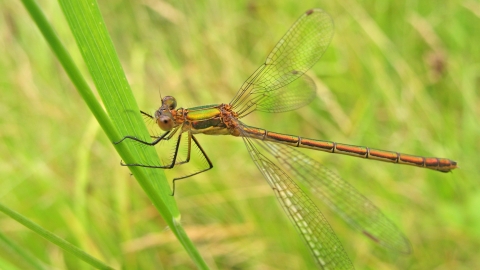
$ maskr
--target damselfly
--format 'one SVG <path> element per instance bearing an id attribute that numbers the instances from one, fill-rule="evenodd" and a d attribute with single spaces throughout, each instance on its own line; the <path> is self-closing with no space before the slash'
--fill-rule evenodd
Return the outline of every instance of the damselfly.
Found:
<path id="1" fill-rule="evenodd" d="M 349 145 L 328 141 L 309 139 L 297 136 L 283 134 L 249 126 L 239 120 L 245 116 L 256 111 L 276 113 L 293 110 L 305 106 L 313 100 L 316 91 L 315 84 L 305 73 L 321 58 L 330 42 L 333 34 L 333 23 L 331 17 L 321 9 L 313 9 L 304 13 L 292 26 L 274 48 L 265 61 L 243 84 L 231 102 L 227 104 L 208 105 L 191 108 L 177 108 L 177 103 L 174 97 L 168 96 L 162 98 L 162 106 L 152 115 L 141 111 L 144 116 L 154 121 L 165 132 L 150 142 L 141 140 L 133 136 L 125 136 L 119 143 L 127 139 L 151 146 L 155 145 L 164 140 L 174 140 L 176 147 L 171 161 L 168 165 L 130 164 L 121 164 L 127 166 L 136 166 L 167 169 L 189 162 L 192 147 L 198 148 L 206 161 L 205 168 L 173 180 L 173 190 L 175 190 L 175 181 L 201 173 L 214 168 L 212 163 L 196 138 L 195 134 L 218 135 L 231 135 L 242 138 L 252 159 L 273 190 L 285 211 L 304 239 L 321 268 L 328 269 L 352 269 L 353 266 L 336 235 L 322 214 L 313 202 L 293 180 L 298 180 L 352 226 L 376 242 L 380 244 L 404 253 L 410 252 L 410 245 L 408 241 L 390 220 L 385 217 L 377 207 L 337 175 L 297 150 L 296 147 L 304 148 L 394 163 L 411 165 L 444 172 L 449 172 L 457 167 L 457 162 L 443 158 L 415 156 L 365 147 Z M 188 156 L 183 160 L 177 160 L 181 138 L 185 132 L 187 137 Z M 267 158 L 263 153 L 268 153 L 277 159 L 276 163 Z"/>

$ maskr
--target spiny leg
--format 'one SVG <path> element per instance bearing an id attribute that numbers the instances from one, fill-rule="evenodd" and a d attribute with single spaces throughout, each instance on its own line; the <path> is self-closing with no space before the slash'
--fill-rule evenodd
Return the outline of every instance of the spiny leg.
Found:
<path id="1" fill-rule="evenodd" d="M 187 156 L 185 160 L 177 162 L 175 157 L 175 163 L 173 167 L 175 166 L 184 164 L 189 162 L 190 161 L 191 153 L 191 145 L 190 132 L 187 138 Z M 181 144 L 181 136 L 179 136 L 178 139 L 176 149 L 175 151 L 178 152 L 179 148 L 180 150 L 179 144 Z M 169 140 L 177 131 L 178 130 L 174 130 L 167 138 L 164 138 L 164 140 Z M 150 136 L 153 138 L 159 138 L 156 136 Z"/>
<path id="2" fill-rule="evenodd" d="M 141 143 L 146 145 L 153 146 L 157 144 L 162 140 L 168 140 L 174 136 L 179 129 L 179 127 L 177 127 L 172 130 L 167 131 L 160 136 L 150 136 L 151 138 L 155 138 L 155 140 L 151 142 L 144 141 L 133 136 L 127 136 L 123 137 L 120 141 L 116 142 L 114 142 L 114 144 L 118 144 L 122 142 L 127 139 L 130 139 Z M 154 117 L 146 112 L 140 111 L 140 113 L 147 117 L 151 119 L 154 119 Z M 171 134 L 167 137 L 165 137 L 169 134 Z"/>
<path id="3" fill-rule="evenodd" d="M 171 164 L 167 166 L 156 166 L 140 164 L 126 164 L 122 162 L 121 163 L 122 166 L 136 166 L 148 168 L 153 168 L 170 169 L 177 165 L 181 165 L 189 162 L 191 155 L 191 141 L 192 139 L 201 152 L 208 164 L 208 168 L 202 169 L 201 170 L 185 176 L 174 178 L 172 182 L 173 186 L 172 197 L 175 192 L 175 181 L 184 179 L 201 173 L 209 170 L 213 168 L 213 164 L 195 137 L 189 131 L 188 139 L 188 143 L 187 156 L 185 160 L 180 162 L 176 163 L 176 159 L 178 154 L 179 147 L 181 142 L 181 133 L 179 136 L 176 145 L 173 159 Z M 166 132 L 159 137 L 157 136 L 150 136 L 156 140 L 150 142 L 144 141 L 132 136 L 126 136 L 119 141 L 114 144 L 118 144 L 127 139 L 133 140 L 149 146 L 153 146 L 157 144 L 163 140 L 168 140 L 172 138 L 174 134 L 178 131 L 178 127 L 172 131 L 174 132 L 168 131 Z M 153 116 L 147 113 L 140 111 L 143 115 L 153 120 Z M 170 135 L 166 137 L 169 133 Z"/>
<path id="4" fill-rule="evenodd" d="M 153 119 L 155 118 L 151 115 L 145 112 L 140 110 L 140 113 L 147 117 L 151 119 Z"/>
<path id="5" fill-rule="evenodd" d="M 177 131 L 182 128 L 178 127 L 176 128 L 172 130 L 174 131 L 167 131 L 160 136 L 150 136 L 151 138 L 155 138 L 155 140 L 151 142 L 144 141 L 132 136 L 126 136 L 119 141 L 114 143 L 116 144 L 120 144 L 123 140 L 128 139 L 141 143 L 148 146 L 154 146 L 163 140 L 170 140 L 177 132 Z M 121 161 L 120 165 L 125 166 L 138 166 L 156 168 L 160 168 L 167 169 L 174 168 L 172 167 L 177 164 L 175 164 L 168 166 L 155 166 L 139 164 L 126 164 Z M 179 136 L 176 147 L 175 151 L 174 160 L 175 158 L 179 148 L 179 144 L 181 140 L 181 136 Z M 174 164 L 175 160 L 171 162 Z M 143 113 L 147 115 L 149 114 L 147 114 L 141 111 Z M 179 163 L 182 164 L 186 162 L 184 162 Z"/>
<path id="6" fill-rule="evenodd" d="M 167 131 L 160 136 L 161 137 L 154 137 L 156 138 L 154 141 L 150 142 L 144 141 L 133 136 L 127 136 L 123 137 L 120 141 L 116 142 L 114 142 L 114 144 L 118 144 L 122 142 L 127 139 L 129 139 L 146 145 L 153 146 L 157 144 L 167 136 L 171 131 Z M 169 136 L 167 139 L 171 138 L 171 136 Z"/>
<path id="7" fill-rule="evenodd" d="M 174 152 L 174 157 L 173 155 L 172 161 L 170 165 L 163 166 L 151 165 L 140 164 L 138 163 L 126 164 L 122 162 L 121 163 L 122 166 L 135 166 L 147 168 L 155 168 L 166 169 L 170 169 L 177 165 L 185 163 L 185 161 L 179 162 L 181 163 L 176 163 L 176 161 L 180 144 L 182 134 L 180 133 L 177 140 Z M 152 143 L 145 142 L 137 139 L 135 141 L 143 142 L 144 143 L 148 145 L 152 145 L 152 146 L 156 144 L 166 135 L 169 131 L 168 131 L 156 140 L 154 141 L 155 143 L 153 144 L 153 141 Z M 167 139 L 167 140 L 171 138 L 171 136 L 170 135 Z M 190 154 L 189 152 L 188 156 L 189 158 Z M 190 148 L 188 151 L 190 152 Z"/>
<path id="8" fill-rule="evenodd" d="M 177 180 L 181 180 L 207 171 L 213 168 L 213 165 L 206 153 L 200 145 L 196 138 L 189 131 L 189 145 L 187 161 L 188 160 L 190 159 L 190 150 L 191 152 L 190 144 L 191 146 L 190 140 L 193 140 L 196 145 L 207 162 L 208 164 L 208 168 L 202 169 L 198 171 L 188 175 L 180 177 L 174 178 L 172 182 L 173 186 L 173 190 L 171 195 L 174 196 L 175 190 L 175 183 Z"/>
<path id="9" fill-rule="evenodd" d="M 127 136 L 123 137 L 120 141 L 114 142 L 114 144 L 118 144 L 122 142 L 127 139 L 130 139 L 139 142 L 143 144 L 150 145 L 150 146 L 155 145 L 159 142 L 164 139 L 166 135 L 167 135 L 172 131 L 167 131 L 159 137 L 157 136 L 151 136 L 152 138 L 156 138 L 156 140 L 149 142 L 141 140 L 133 136 Z M 151 119 L 154 119 L 154 117 L 146 112 L 140 111 L 140 113 L 147 117 Z M 173 135 L 170 135 L 167 139 L 171 137 Z"/>

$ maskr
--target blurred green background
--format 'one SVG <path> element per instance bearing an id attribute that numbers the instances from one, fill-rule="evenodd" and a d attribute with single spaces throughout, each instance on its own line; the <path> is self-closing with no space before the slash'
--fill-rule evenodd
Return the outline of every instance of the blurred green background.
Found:
<path id="1" fill-rule="evenodd" d="M 480 170 L 479 166 L 480 104 L 480 2 L 476 1 L 331 1 L 111 1 L 98 3 L 140 107 L 147 111 L 155 110 L 160 104 L 159 94 L 176 96 L 179 106 L 185 107 L 230 101 L 243 81 L 259 66 L 279 39 L 303 12 L 316 6 L 325 10 L 335 19 L 335 35 L 324 57 L 308 74 L 317 82 L 318 98 L 309 106 L 294 112 L 279 114 L 256 113 L 245 119 L 246 123 L 279 132 L 428 156 L 448 157 L 459 162 L 460 169 L 448 174 L 422 169 L 309 151 L 303 151 L 338 173 L 377 205 L 409 237 L 414 253 L 405 255 L 385 250 L 349 227 L 326 207 L 318 202 L 357 269 L 480 269 Z M 1 202 L 116 268 L 135 269 L 187 269 L 195 267 L 127 169 L 119 166 L 119 157 L 89 111 L 23 7 L 19 1 L 0 1 L 0 73 L 0 180 L 0 198 Z M 251 160 L 241 139 L 225 136 L 200 136 L 199 140 L 215 166 L 213 170 L 178 183 L 175 197 L 181 212 L 184 227 L 212 269 L 308 269 L 317 267 L 308 249 L 283 212 L 269 187 Z M 0 214 L 0 234 L 52 269 L 88 269 L 87 265 L 5 216 Z M 48 18 L 86 76 L 90 78 L 59 6 L 56 1 L 38 1 Z M 2 237 L 0 241 L 0 269 L 27 269 L 31 267 Z M 176 173 L 166 172 L 170 180 Z"/>

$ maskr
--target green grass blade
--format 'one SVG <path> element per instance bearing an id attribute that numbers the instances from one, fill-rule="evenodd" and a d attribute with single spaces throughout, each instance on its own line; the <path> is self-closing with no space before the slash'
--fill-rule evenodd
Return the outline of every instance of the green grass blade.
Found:
<path id="1" fill-rule="evenodd" d="M 5 206 L 0 203 L 0 211 L 7 215 L 11 218 L 15 220 L 31 230 L 35 232 L 44 238 L 60 247 L 64 250 L 74 255 L 78 258 L 86 262 L 94 267 L 98 269 L 113 269 L 80 249 L 71 244 L 63 239 L 48 231 L 43 228 L 37 224 Z"/>
<path id="2" fill-rule="evenodd" d="M 95 3 L 91 9 L 91 2 L 81 1 L 82 2 L 60 1 L 62 8 L 95 84 L 106 109 L 116 128 L 122 135 L 106 130 L 107 135 L 111 141 L 119 141 L 124 135 L 135 135 L 148 141 L 149 135 L 143 120 L 140 115 L 133 94 L 127 81 L 112 43 L 104 26 L 103 20 Z M 170 216 L 180 215 L 173 197 L 172 199 L 170 188 L 162 170 L 149 170 L 140 168 L 130 167 L 142 187 L 157 207 L 164 208 L 161 204 L 165 204 L 169 212 L 162 213 L 167 220 Z M 141 160 L 156 160 L 157 156 L 154 148 L 142 147 L 137 144 L 120 143 L 116 148 L 127 163 L 135 163 Z M 88 103 L 97 103 L 92 94 L 84 101 Z M 130 150 L 131 156 L 126 152 Z"/>
<path id="3" fill-rule="evenodd" d="M 61 43 L 38 6 L 32 0 L 21 0 L 34 20 L 74 84 L 111 141 L 118 141 L 125 135 L 134 135 L 144 139 L 149 138 L 148 132 L 139 112 L 138 108 L 105 26 L 97 5 L 96 1 L 59 1 L 99 93 L 112 120 L 113 124 L 103 110 L 65 48 Z M 193 244 L 179 223 L 180 215 L 174 199 L 170 194 L 170 188 L 162 170 L 155 170 L 136 167 L 130 167 L 132 172 L 155 206 L 198 267 L 204 269 L 208 268 Z M 154 160 L 158 158 L 153 148 L 142 148 L 137 144 L 125 144 L 114 145 L 124 162 L 131 163 L 140 160 Z"/>

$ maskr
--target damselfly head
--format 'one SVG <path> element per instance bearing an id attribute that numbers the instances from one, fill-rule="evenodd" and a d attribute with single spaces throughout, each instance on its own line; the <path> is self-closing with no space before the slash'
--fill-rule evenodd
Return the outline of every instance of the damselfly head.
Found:
<path id="1" fill-rule="evenodd" d="M 158 110 L 155 113 L 154 117 L 155 121 L 160 128 L 165 131 L 168 131 L 172 130 L 175 125 L 175 122 L 172 113 L 169 111 L 175 109 L 177 104 L 175 98 L 171 96 L 165 96 L 162 100 L 162 104 Z"/>

